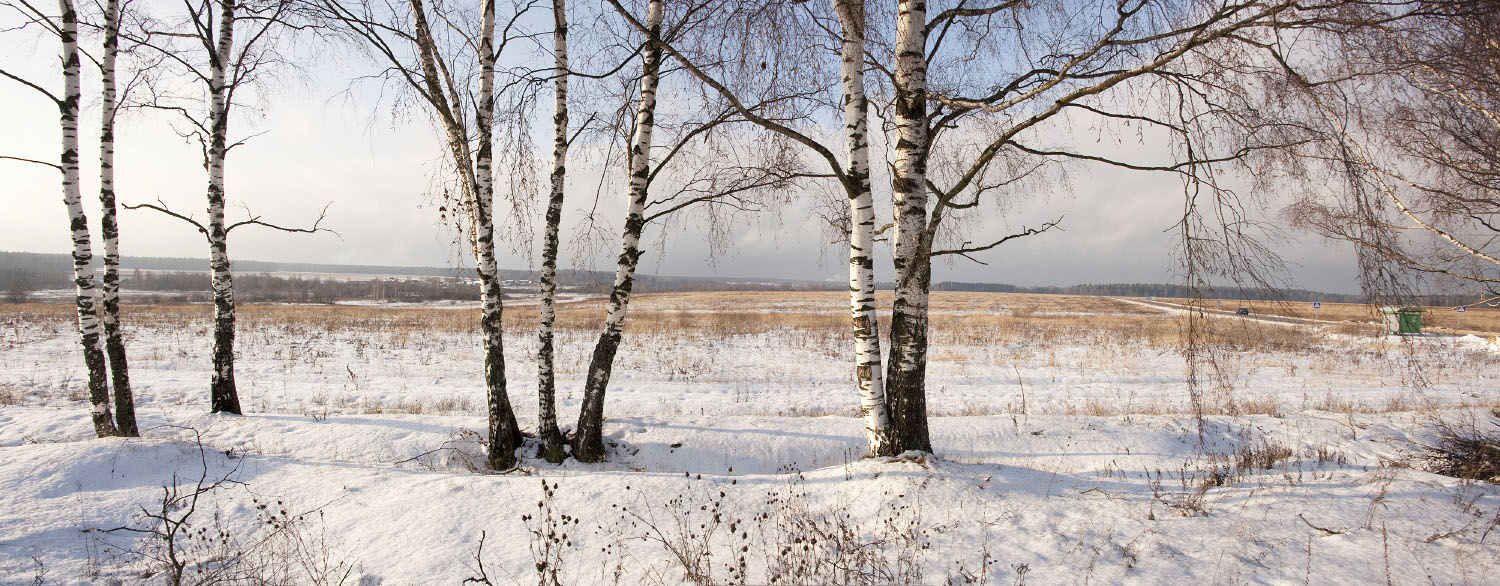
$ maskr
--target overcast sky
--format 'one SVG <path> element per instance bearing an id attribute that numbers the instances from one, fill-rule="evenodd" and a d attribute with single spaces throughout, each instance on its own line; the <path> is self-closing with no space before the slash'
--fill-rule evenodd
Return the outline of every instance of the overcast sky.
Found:
<path id="1" fill-rule="evenodd" d="M 280 92 L 265 104 L 265 118 L 235 118 L 236 136 L 265 132 L 232 152 L 227 169 L 228 197 L 269 221 L 295 225 L 311 223 L 324 203 L 332 202 L 326 224 L 343 236 L 287 234 L 253 227 L 238 229 L 230 239 L 230 255 L 235 259 L 295 262 L 438 266 L 467 265 L 465 253 L 453 244 L 454 232 L 441 226 L 437 206 L 427 194 L 440 144 L 418 111 L 398 123 L 373 106 L 332 98 L 346 82 L 331 79 Z M 1124 282 L 1171 282 L 1176 279 L 1172 227 L 1182 208 L 1181 188 L 1176 178 L 1098 167 L 1074 167 L 1066 189 L 1059 187 L 986 216 L 984 230 L 999 235 L 1063 216 L 1062 230 L 1016 241 L 976 256 L 987 264 L 938 262 L 933 279 L 1034 285 Z M 796 194 L 795 203 L 774 218 L 764 217 L 735 232 L 728 254 L 711 260 L 702 233 L 678 225 L 669 236 L 665 249 L 651 249 L 643 259 L 642 271 L 673 275 L 846 280 L 846 250 L 829 244 L 807 194 Z M 168 117 L 133 113 L 123 121 L 117 151 L 117 188 L 120 202 L 163 201 L 177 210 L 203 216 L 206 179 L 197 145 L 177 136 Z M 0 250 L 63 253 L 72 249 L 56 171 L 43 167 L 0 160 Z M 33 92 L 7 80 L 0 87 L 0 154 L 55 161 L 59 142 L 56 108 Z M 1281 248 L 1293 286 L 1333 292 L 1356 291 L 1353 250 L 1309 235 L 1295 235 Z M 187 224 L 147 211 L 121 212 L 122 251 L 125 255 L 207 257 L 206 242 Z M 84 196 L 92 221 L 97 219 L 96 101 L 86 100 L 83 140 Z M 593 204 L 598 170 L 573 164 L 565 232 L 571 234 L 580 209 Z M 2 58 L 4 66 L 40 75 L 55 61 L 55 48 L 43 42 L 31 55 L 24 49 Z M 564 250 L 562 267 L 613 270 L 614 243 L 605 251 Z M 612 219 L 623 206 L 623 189 L 605 185 L 600 208 Z M 507 254 L 506 268 L 536 268 L 536 254 Z M 889 250 L 878 263 L 882 278 L 889 278 Z M 86 89 L 98 82 L 86 69 Z M 609 229 L 616 234 L 621 222 L 614 220 Z M 649 227 L 646 241 L 658 242 Z"/>

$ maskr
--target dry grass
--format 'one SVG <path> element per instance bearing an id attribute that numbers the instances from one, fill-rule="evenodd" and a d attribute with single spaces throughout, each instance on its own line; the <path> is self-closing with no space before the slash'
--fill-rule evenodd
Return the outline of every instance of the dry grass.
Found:
<path id="1" fill-rule="evenodd" d="M 1163 313 L 1116 299 L 1077 296 L 952 292 L 932 293 L 930 335 L 936 361 L 963 362 L 970 357 L 959 351 L 944 353 L 940 348 L 987 347 L 1019 344 L 1034 347 L 1047 344 L 1137 345 L 1170 350 L 1183 344 L 1180 319 L 1163 319 Z M 775 331 L 798 332 L 823 339 L 848 337 L 847 295 L 839 292 L 705 292 L 641 295 L 631 305 L 627 333 L 715 338 L 764 334 Z M 300 330 L 330 332 L 370 331 L 412 335 L 428 332 L 477 332 L 478 309 L 427 308 L 324 305 L 245 304 L 238 308 L 241 332 L 272 325 L 295 333 Z M 1322 335 L 1303 329 L 1252 324 L 1217 328 L 1208 341 L 1240 348 L 1273 351 L 1295 351 L 1311 349 Z M 205 304 L 188 305 L 134 305 L 124 307 L 122 320 L 207 334 L 212 310 Z M 602 301 L 561 303 L 557 313 L 558 330 L 583 334 L 599 331 L 603 317 Z M 74 318 L 70 304 L 0 304 L 0 319 L 67 322 Z M 510 331 L 534 330 L 539 314 L 536 306 L 515 306 L 505 310 L 504 325 Z M 889 292 L 881 292 L 878 306 L 889 306 Z M 889 331 L 889 317 L 882 317 L 882 331 Z"/>
<path id="2" fill-rule="evenodd" d="M 1150 363 L 1184 349 L 1184 316 L 1115 299 L 1080 296 L 941 292 L 932 294 L 930 364 L 939 377 L 996 377 L 1009 383 L 1027 368 L 1026 378 L 1057 386 L 1060 377 L 1084 381 L 1134 377 L 1137 363 Z M 817 361 L 844 362 L 852 344 L 846 294 L 839 292 L 708 292 L 640 295 L 633 301 L 626 331 L 640 349 L 624 357 L 619 367 L 690 383 L 721 383 L 744 380 L 744 372 L 721 369 L 710 356 L 691 350 L 742 338 L 768 339 Z M 1387 356 L 1395 346 L 1330 340 L 1328 332 L 1341 329 L 1244 320 L 1208 319 L 1207 346 L 1220 361 L 1226 391 L 1209 393 L 1208 413 L 1280 415 L 1299 408 L 1339 412 L 1406 411 L 1426 408 L 1427 400 L 1401 395 L 1386 397 L 1381 404 L 1358 403 L 1338 393 L 1307 390 L 1305 380 L 1334 377 L 1352 384 L 1377 386 L 1404 376 Z M 478 338 L 479 312 L 474 308 L 243 304 L 238 311 L 244 348 L 264 348 L 261 358 L 284 362 L 285 371 L 341 372 L 330 352 L 355 365 L 345 386 L 360 391 L 361 362 L 405 355 L 423 366 L 460 359 L 433 351 L 451 346 L 453 336 Z M 124 321 L 163 339 L 140 355 L 144 362 L 188 360 L 192 345 L 209 335 L 212 309 L 206 304 L 126 306 Z M 66 336 L 72 331 L 73 309 L 69 304 L 0 304 L 0 346 L 29 343 L 29 338 Z M 1159 397 L 1073 398 L 1032 408 L 1095 416 L 1158 414 L 1182 408 Z M 598 333 L 605 312 L 603 299 L 563 303 L 558 312 L 559 342 L 585 348 Z M 1423 364 L 1423 375 L 1443 384 L 1472 380 L 1496 362 L 1488 355 L 1458 353 Z M 419 403 L 392 399 L 344 406 L 374 412 L 417 413 L 469 412 L 478 406 L 451 398 Z M 508 334 L 524 338 L 513 352 L 534 341 L 538 307 L 513 303 L 504 314 Z M 1303 398 L 1231 390 L 1263 378 L 1263 369 L 1272 369 L 1292 383 L 1304 381 Z M 977 398 L 935 409 L 935 414 L 972 415 L 1025 411 L 1018 403 Z M 580 374 L 586 367 L 587 351 L 563 359 L 557 366 L 565 376 Z M 257 342 L 259 332 L 276 332 L 276 339 L 305 339 L 309 344 L 287 346 Z M 1486 392 L 1456 399 L 1480 406 L 1495 402 Z M 1347 333 L 1371 333 L 1371 327 L 1351 328 Z M 749 402 L 749 394 L 739 393 L 735 402 Z M 882 293 L 881 306 L 889 306 L 889 293 Z M 1358 306 L 1334 307 L 1346 314 Z M 882 318 L 882 331 L 889 332 L 888 318 Z"/>
<path id="3" fill-rule="evenodd" d="M 964 374 L 976 374 L 1017 363 L 1034 363 L 1063 368 L 1115 367 L 1136 359 L 1141 351 L 1176 352 L 1185 344 L 1183 317 L 1116 299 L 1080 296 L 950 292 L 932 294 L 930 336 L 932 363 L 958 365 Z M 842 354 L 851 335 L 846 294 L 839 292 L 702 292 L 640 295 L 632 303 L 626 334 L 651 336 L 667 346 L 775 333 L 794 346 Z M 434 334 L 472 334 L 478 332 L 479 316 L 476 308 L 444 308 L 323 305 L 247 304 L 239 307 L 241 333 L 273 328 L 293 335 L 334 335 L 359 341 L 375 333 L 398 345 Z M 1334 352 L 1323 329 L 1247 320 L 1210 320 L 1204 341 L 1223 352 L 1291 353 L 1305 356 Z M 124 307 L 124 322 L 176 330 L 190 336 L 208 335 L 212 309 L 204 304 L 184 305 L 133 305 Z M 6 342 L 7 324 L 50 322 L 58 332 L 70 326 L 74 312 L 69 304 L 0 304 L 0 343 Z M 558 333 L 580 341 L 595 336 L 603 323 L 603 299 L 560 304 L 557 316 Z M 505 310 L 505 328 L 511 333 L 534 332 L 538 318 L 536 305 L 513 305 Z M 1344 365 L 1372 358 L 1342 349 L 1334 359 Z M 1274 405 L 1245 405 L 1248 412 L 1278 412 Z M 1058 355 L 1057 348 L 1085 347 L 1085 354 Z M 1369 328 L 1352 327 L 1347 333 L 1371 333 Z M 881 317 L 882 332 L 889 332 L 889 317 Z M 1355 306 L 1341 306 L 1333 310 L 1347 315 Z M 882 292 L 879 305 L 888 306 L 889 292 Z"/>
<path id="4" fill-rule="evenodd" d="M 1050 332 L 1090 330 L 1162 347 L 1180 343 L 1181 325 L 1175 320 L 1163 320 L 1161 312 L 1118 299 L 1080 296 L 957 292 L 934 292 L 931 297 L 931 330 L 935 343 L 965 343 L 1049 336 Z M 751 335 L 786 329 L 834 332 L 848 329 L 847 293 L 827 292 L 690 292 L 640 295 L 632 302 L 628 330 L 640 333 L 691 332 L 715 335 Z M 246 327 L 266 323 L 311 327 L 332 331 L 363 329 L 461 332 L 478 330 L 478 309 L 320 305 L 242 304 L 238 313 Z M 1228 310 L 1247 306 L 1253 313 L 1350 323 L 1349 333 L 1369 331 L 1357 325 L 1378 322 L 1378 314 L 1369 305 L 1329 303 L 1314 311 L 1309 303 L 1287 303 L 1203 300 L 1195 304 Z M 124 320 L 205 329 L 211 310 L 204 304 L 126 305 Z M 1430 308 L 1424 319 L 1425 326 L 1482 333 L 1500 332 L 1500 309 L 1475 307 L 1461 314 L 1449 308 Z M 560 304 L 557 323 L 561 330 L 596 331 L 603 319 L 602 301 L 585 301 Z M 31 321 L 72 321 L 74 312 L 70 304 L 0 303 L 0 316 Z M 1236 331 L 1232 328 L 1219 328 L 1224 341 L 1243 341 L 1259 336 L 1274 346 L 1302 344 L 1297 328 L 1265 327 L 1257 331 Z M 533 305 L 507 307 L 505 314 L 506 328 L 534 329 L 538 309 Z M 890 307 L 890 292 L 877 293 L 877 307 Z M 1161 299 L 1172 303 L 1193 303 L 1189 300 Z"/>
<path id="5" fill-rule="evenodd" d="M 1277 302 L 1261 301 L 1162 299 L 1161 301 L 1232 311 L 1239 307 L 1246 307 L 1255 315 L 1271 315 L 1336 322 L 1351 322 L 1359 324 L 1378 324 L 1381 318 L 1376 307 L 1363 304 L 1335 303 L 1322 303 L 1320 309 L 1314 309 L 1311 302 Z M 1456 312 L 1452 306 L 1426 307 L 1427 311 L 1423 316 L 1424 327 L 1485 336 L 1500 335 L 1500 308 L 1488 307 L 1469 307 L 1465 312 Z"/>

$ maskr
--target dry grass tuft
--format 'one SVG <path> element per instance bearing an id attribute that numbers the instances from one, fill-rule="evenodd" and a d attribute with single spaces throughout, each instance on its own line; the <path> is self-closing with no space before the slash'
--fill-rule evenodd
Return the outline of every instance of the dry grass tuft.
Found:
<path id="1" fill-rule="evenodd" d="M 1437 427 L 1438 443 L 1425 448 L 1425 463 L 1428 470 L 1435 473 L 1453 477 L 1485 481 L 1495 483 L 1500 481 L 1500 421 L 1490 420 L 1492 430 L 1486 431 L 1476 422 L 1455 426 L 1446 422 L 1440 422 Z"/>

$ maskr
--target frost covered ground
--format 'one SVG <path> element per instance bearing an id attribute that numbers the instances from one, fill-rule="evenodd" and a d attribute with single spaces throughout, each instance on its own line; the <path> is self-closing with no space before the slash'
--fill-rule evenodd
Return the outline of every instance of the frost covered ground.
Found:
<path id="1" fill-rule="evenodd" d="M 0 584 L 159 582 L 164 541 L 130 529 L 158 528 L 163 498 L 224 479 L 189 510 L 182 498 L 165 512 L 204 535 L 176 542 L 178 553 L 212 571 L 287 573 L 295 584 L 342 576 L 347 584 L 454 584 L 483 573 L 495 584 L 535 584 L 539 564 L 563 583 L 810 583 L 887 582 L 1029 584 L 1130 583 L 1496 583 L 1500 578 L 1500 489 L 1421 471 L 1422 446 L 1434 443 L 1436 422 L 1492 428 L 1500 398 L 1500 354 L 1482 337 L 1380 338 L 1354 323 L 1321 327 L 1214 319 L 1214 367 L 1204 371 L 1201 429 L 1185 381 L 1179 313 L 1109 299 L 967 294 L 935 295 L 929 392 L 935 454 L 866 460 L 851 380 L 843 300 L 836 293 L 643 295 L 636 301 L 606 406 L 611 461 L 597 466 L 529 460 L 510 474 L 475 473 L 483 426 L 480 346 L 471 308 L 251 306 L 241 310 L 237 377 L 246 417 L 206 415 L 208 306 L 134 308 L 126 317 L 142 439 L 91 439 L 78 352 L 66 306 L 0 306 Z M 560 412 L 566 428 L 581 401 L 581 378 L 601 309 L 585 299 L 561 312 Z M 535 427 L 534 308 L 507 313 L 507 376 L 523 427 Z"/>

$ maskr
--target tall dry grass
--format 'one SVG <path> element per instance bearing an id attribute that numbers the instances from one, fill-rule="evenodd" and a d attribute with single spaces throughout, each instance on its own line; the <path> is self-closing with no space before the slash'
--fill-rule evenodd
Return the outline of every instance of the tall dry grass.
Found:
<path id="1" fill-rule="evenodd" d="M 1038 401 L 1000 395 L 1020 390 L 1006 385 L 1040 385 L 1055 397 L 1042 410 L 1092 415 L 1171 412 L 1182 408 L 1161 385 L 1142 387 L 1142 398 L 1117 392 L 1145 380 L 1170 380 L 1181 372 L 1168 363 L 1184 348 L 1184 315 L 1111 298 L 1015 294 L 934 292 L 930 333 L 930 376 L 957 386 L 956 399 L 935 406 L 935 416 L 1037 411 Z M 753 402 L 755 389 L 835 383 L 846 372 L 852 345 L 846 294 L 838 292 L 714 292 L 640 295 L 634 302 L 626 330 L 628 350 L 618 359 L 617 370 L 639 378 L 700 384 L 735 383 L 733 402 Z M 280 367 L 280 380 L 347 374 L 345 398 L 356 402 L 369 393 L 403 393 L 409 380 L 399 373 L 380 383 L 369 380 L 370 372 L 387 373 L 393 360 L 433 374 L 463 368 L 478 358 L 479 310 L 472 308 L 244 304 L 239 308 L 240 350 L 249 359 Z M 1378 340 L 1370 326 L 1310 326 L 1215 318 L 1204 341 L 1220 357 L 1229 386 L 1260 385 L 1257 393 L 1212 392 L 1210 412 L 1275 414 L 1297 407 L 1337 411 L 1414 409 L 1423 401 L 1337 405 L 1338 393 L 1306 392 L 1309 381 L 1338 381 L 1363 389 L 1401 383 L 1405 375 L 1390 357 L 1399 340 Z M 139 364 L 158 362 L 170 368 L 191 368 L 207 348 L 212 308 L 205 304 L 125 306 L 127 334 L 150 338 L 139 347 Z M 72 337 L 73 309 L 67 304 L 0 304 L 0 349 L 23 347 L 35 340 Z M 603 319 L 604 302 L 595 299 L 561 304 L 558 314 L 559 371 L 564 377 L 582 376 Z M 536 307 L 522 299 L 506 308 L 507 350 L 519 372 L 534 370 Z M 1481 351 L 1435 356 L 1421 369 L 1433 383 L 1452 385 L 1478 380 L 1500 360 Z M 360 405 L 366 410 L 410 412 L 464 410 L 471 405 L 407 404 L 398 396 Z M 753 365 L 717 352 L 722 348 L 772 348 L 787 364 Z M 1331 338 L 1329 332 L 1368 335 L 1369 344 Z M 1068 389 L 1085 386 L 1111 396 L 1070 396 Z M 1303 399 L 1287 394 L 1288 385 L 1302 385 Z M 1275 388 L 1267 387 L 1265 372 L 1277 373 Z M 814 402 L 808 415 L 835 405 Z M 1491 400 L 1490 393 L 1476 393 L 1474 401 Z"/>
<path id="2" fill-rule="evenodd" d="M 1181 318 L 1117 299 L 1078 296 L 953 292 L 933 292 L 930 336 L 933 347 L 1014 344 L 1107 343 L 1170 349 L 1183 344 Z M 700 338 L 758 335 L 782 330 L 835 339 L 847 338 L 850 327 L 845 294 L 838 292 L 708 292 L 641 295 L 631 306 L 626 334 L 679 335 Z M 244 304 L 238 308 L 239 327 L 243 332 L 271 326 L 288 331 L 420 333 L 470 333 L 479 331 L 479 310 L 471 308 L 394 307 L 332 305 Z M 1323 335 L 1313 330 L 1252 324 L 1215 328 L 1211 342 L 1253 350 L 1296 351 L 1313 347 Z M 126 325 L 133 323 L 207 333 L 212 310 L 204 304 L 130 305 L 121 309 Z M 556 325 L 562 331 L 580 335 L 598 331 L 603 321 L 603 304 L 595 300 L 559 304 Z M 33 322 L 65 322 L 73 320 L 73 308 L 65 304 L 0 304 L 0 318 Z M 511 332 L 534 330 L 538 317 L 536 306 L 520 305 L 505 309 L 504 326 Z M 889 292 L 877 294 L 877 303 L 890 304 Z M 883 331 L 889 331 L 889 315 L 881 317 Z"/>
<path id="3" fill-rule="evenodd" d="M 1248 308 L 1254 315 L 1270 315 L 1356 324 L 1379 324 L 1381 317 L 1377 307 L 1363 304 L 1337 303 L 1322 303 L 1316 310 L 1311 302 L 1285 302 L 1230 300 L 1197 300 L 1160 298 L 1159 301 L 1232 311 L 1240 307 Z M 1423 327 L 1456 333 L 1489 336 L 1500 335 L 1500 308 L 1479 306 L 1466 308 L 1463 312 L 1456 311 L 1454 307 L 1444 306 L 1424 307 Z"/>

